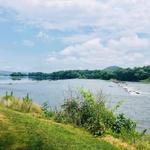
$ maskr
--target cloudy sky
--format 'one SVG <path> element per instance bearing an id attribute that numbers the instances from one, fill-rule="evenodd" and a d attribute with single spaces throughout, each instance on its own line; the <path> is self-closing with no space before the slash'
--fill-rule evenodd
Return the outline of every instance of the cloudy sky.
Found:
<path id="1" fill-rule="evenodd" d="M 99 69 L 114 65 L 125 67 L 132 67 L 137 66 L 150 65 L 150 0 L 0 0 L 0 70 L 25 71 L 42 71 L 49 72 L 57 70 L 76 69 Z"/>

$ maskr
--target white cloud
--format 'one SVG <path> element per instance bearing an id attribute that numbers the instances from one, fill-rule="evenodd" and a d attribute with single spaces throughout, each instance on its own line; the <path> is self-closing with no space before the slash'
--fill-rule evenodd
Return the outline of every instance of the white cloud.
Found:
<path id="1" fill-rule="evenodd" d="M 65 43 L 73 44 L 78 43 L 82 43 L 93 39 L 98 37 L 98 33 L 91 33 L 87 34 L 83 33 L 81 33 L 77 34 L 68 36 L 62 38 L 62 41 Z"/>
<path id="2" fill-rule="evenodd" d="M 30 24 L 41 27 L 49 29 L 58 29 L 62 30 L 67 29 L 79 29 L 77 28 L 88 26 L 102 28 L 108 28 L 112 30 L 117 28 L 118 29 L 123 30 L 144 31 L 149 31 L 150 21 L 150 1 L 146 0 L 109 0 L 105 1 L 99 0 L 81 0 L 83 1 L 75 0 L 36 0 L 21 0 L 23 1 L 17 0 L 0 0 L 0 6 L 11 9 L 15 11 L 18 19 L 24 23 Z"/>
<path id="3" fill-rule="evenodd" d="M 121 39 L 117 41 L 115 40 L 110 40 L 109 45 L 109 46 L 113 48 L 114 46 L 114 48 L 119 50 L 120 49 L 121 51 L 122 47 L 124 49 L 134 50 L 133 49 L 137 50 L 138 49 L 143 49 L 143 50 L 149 47 L 150 47 L 150 40 L 148 39 L 140 38 L 136 35 L 131 35 L 133 36 L 129 36 L 120 38 Z"/>
<path id="4" fill-rule="evenodd" d="M 98 68 L 108 66 L 113 64 L 124 66 L 132 66 L 139 65 L 150 64 L 149 59 L 150 55 L 149 48 L 150 50 L 150 42 L 149 38 L 140 38 L 137 33 L 142 33 L 150 35 L 150 0 L 79 0 L 12 0 L 0 0 L 0 7 L 8 9 L 15 12 L 17 21 L 21 22 L 22 24 L 32 26 L 37 28 L 40 30 L 36 37 L 43 40 L 51 39 L 50 35 L 48 34 L 47 30 L 60 30 L 63 32 L 59 32 L 60 37 L 64 43 L 63 48 L 65 44 L 69 45 L 64 49 L 56 52 L 51 52 L 47 59 L 48 65 L 50 64 L 55 67 L 59 69 L 94 68 Z M 25 46 L 31 47 L 34 46 L 34 42 L 26 40 L 21 43 Z M 53 33 L 55 39 L 57 38 L 57 34 L 56 37 Z M 86 31 L 89 29 L 91 31 Z"/>
<path id="5" fill-rule="evenodd" d="M 150 41 L 149 41 L 145 39 L 138 38 L 136 35 L 129 37 L 123 37 L 119 40 L 114 41 L 110 40 L 106 46 L 104 46 L 99 38 L 90 40 L 82 43 L 81 44 L 77 44 L 68 47 L 59 52 L 52 52 L 46 60 L 50 66 L 55 66 L 56 69 L 77 69 L 82 68 L 86 69 L 87 68 L 92 69 L 101 68 L 112 65 L 113 64 L 125 67 L 131 66 L 146 65 L 149 61 L 149 54 L 147 55 L 143 54 L 139 49 L 146 49 L 150 48 Z"/>

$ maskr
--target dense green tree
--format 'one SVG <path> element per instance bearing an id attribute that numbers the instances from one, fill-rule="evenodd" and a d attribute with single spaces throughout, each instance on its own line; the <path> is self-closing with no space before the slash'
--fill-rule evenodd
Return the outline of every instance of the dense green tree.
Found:
<path id="1" fill-rule="evenodd" d="M 76 79 L 74 78 L 83 79 L 100 79 L 107 80 L 114 79 L 122 81 L 136 81 L 145 80 L 150 78 L 150 66 L 146 66 L 142 67 L 136 67 L 132 69 L 130 68 L 126 68 L 126 69 L 118 67 L 118 69 L 116 68 L 113 70 L 109 71 L 108 69 L 100 70 L 73 70 L 61 71 L 50 73 L 44 73 L 40 72 L 32 73 L 27 74 L 18 72 L 19 73 L 12 73 L 11 76 L 14 77 L 22 77 L 27 76 L 32 79 L 39 80 L 51 80 L 68 79 Z"/>

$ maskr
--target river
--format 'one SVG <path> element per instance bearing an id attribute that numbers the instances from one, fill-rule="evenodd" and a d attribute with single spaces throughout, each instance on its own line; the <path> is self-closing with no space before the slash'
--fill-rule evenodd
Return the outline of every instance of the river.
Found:
<path id="1" fill-rule="evenodd" d="M 111 81 L 97 80 L 78 79 L 64 80 L 49 81 L 47 80 L 39 81 L 35 81 L 27 79 L 17 80 L 12 80 L 11 78 L 7 77 L 2 77 L 1 75 L 0 80 L 0 96 L 5 95 L 5 94 L 7 90 L 8 92 L 13 91 L 15 96 L 21 97 L 26 95 L 28 92 L 34 102 L 41 104 L 47 100 L 52 107 L 59 106 L 63 103 L 63 100 L 66 95 L 68 89 L 77 89 L 81 87 L 87 89 L 89 89 L 94 92 L 94 93 L 102 90 L 103 92 L 106 96 L 106 102 L 108 107 L 114 107 L 119 101 L 123 101 L 123 103 L 117 111 L 117 113 L 120 112 L 124 113 L 129 117 L 133 119 L 137 122 L 139 130 L 148 129 L 148 132 L 150 132 L 150 84 L 139 83 L 137 82 L 115 83 Z"/>

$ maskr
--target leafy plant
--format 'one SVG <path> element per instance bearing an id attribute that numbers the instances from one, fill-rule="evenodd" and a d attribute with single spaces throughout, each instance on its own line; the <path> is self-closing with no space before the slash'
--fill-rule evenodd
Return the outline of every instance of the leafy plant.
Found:
<path id="1" fill-rule="evenodd" d="M 30 98 L 28 92 L 27 94 L 24 98 L 23 96 L 22 110 L 25 112 L 29 112 L 31 108 L 32 104 L 32 99 Z"/>
<path id="2" fill-rule="evenodd" d="M 101 135 L 105 133 L 106 129 L 111 127 L 114 122 L 115 118 L 113 115 L 113 113 L 106 108 L 104 103 L 102 93 L 98 100 L 96 100 L 96 99 L 92 93 L 88 90 L 86 90 L 80 89 L 80 93 L 77 97 L 73 97 L 67 98 L 62 106 L 60 111 L 56 113 L 55 118 L 56 121 L 68 123 L 72 123 L 78 126 L 80 126 L 84 127 L 89 130 L 89 131 L 95 135 Z"/>
<path id="3" fill-rule="evenodd" d="M 113 129 L 113 131 L 117 133 L 121 133 L 122 130 L 124 130 L 128 132 L 135 131 L 136 127 L 136 123 L 134 122 L 130 119 L 125 117 L 124 114 L 119 114 L 117 117 L 112 129 Z"/>
<path id="4" fill-rule="evenodd" d="M 67 123 L 71 123 L 85 128 L 91 132 L 92 134 L 101 136 L 102 135 L 106 133 L 109 133 L 124 138 L 128 138 L 132 140 L 134 142 L 139 136 L 138 132 L 136 130 L 136 123 L 130 119 L 126 118 L 124 114 L 120 114 L 116 115 L 114 113 L 116 109 L 118 109 L 122 103 L 122 101 L 117 104 L 115 108 L 111 110 L 106 107 L 104 97 L 102 91 L 97 98 L 95 95 L 88 90 L 79 89 L 79 94 L 73 96 L 71 92 L 71 96 L 66 99 L 60 110 L 55 113 L 55 120 L 59 122 Z"/>
<path id="5" fill-rule="evenodd" d="M 51 118 L 54 114 L 54 113 L 51 109 L 51 108 L 48 103 L 49 102 L 44 102 L 42 105 L 42 111 L 44 115 L 44 117 L 49 118 Z"/>

